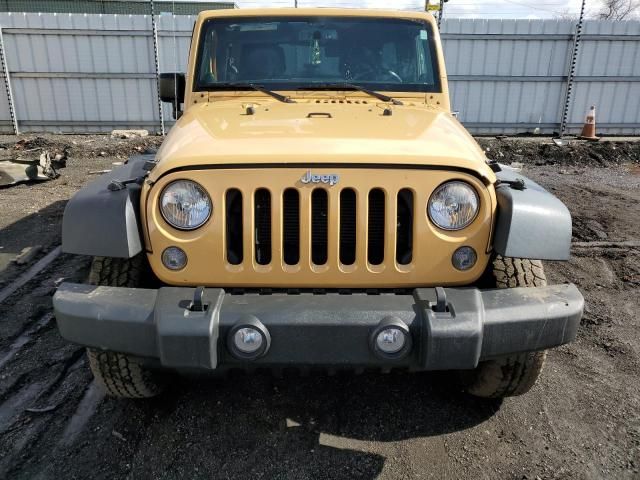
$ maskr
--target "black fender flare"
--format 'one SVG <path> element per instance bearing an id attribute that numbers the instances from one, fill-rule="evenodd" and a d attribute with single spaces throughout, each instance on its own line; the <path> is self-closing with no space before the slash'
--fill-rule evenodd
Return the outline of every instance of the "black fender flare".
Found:
<path id="1" fill-rule="evenodd" d="M 500 182 L 496 185 L 497 213 L 493 244 L 494 251 L 502 256 L 544 260 L 569 260 L 572 231 L 572 223 L 570 211 L 559 199 L 539 185 L 508 167 L 501 166 L 503 170 L 495 173 Z M 519 179 L 524 181 L 525 189 L 513 188 L 509 183 Z"/>
<path id="2" fill-rule="evenodd" d="M 95 256 L 130 258 L 141 252 L 144 247 L 141 233 L 140 204 L 141 186 L 136 183 L 131 183 L 121 190 L 112 191 L 107 188 L 112 179 L 121 181 L 146 176 L 144 167 L 146 162 L 153 160 L 154 154 L 132 157 L 125 165 L 115 168 L 110 172 L 101 176 L 77 192 L 69 201 L 65 209 L 62 224 L 62 251 L 68 253 Z"/>

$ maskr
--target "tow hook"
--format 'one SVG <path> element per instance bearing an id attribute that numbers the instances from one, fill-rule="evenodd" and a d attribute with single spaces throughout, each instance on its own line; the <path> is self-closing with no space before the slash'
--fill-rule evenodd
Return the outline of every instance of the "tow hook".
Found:
<path id="1" fill-rule="evenodd" d="M 446 313 L 448 310 L 447 303 L 447 299 L 446 292 L 443 287 L 435 287 L 436 299 L 436 303 L 432 307 L 433 311 L 437 313 Z"/>
<path id="2" fill-rule="evenodd" d="M 205 286 L 200 286 L 195 289 L 194 294 L 193 300 L 189 306 L 189 310 L 193 312 L 203 312 L 207 310 L 208 305 L 204 303 L 204 296 Z"/>

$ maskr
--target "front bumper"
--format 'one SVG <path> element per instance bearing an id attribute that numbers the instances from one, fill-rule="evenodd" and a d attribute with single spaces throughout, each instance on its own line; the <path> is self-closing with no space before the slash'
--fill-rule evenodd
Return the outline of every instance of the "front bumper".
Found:
<path id="1" fill-rule="evenodd" d="M 420 288 L 407 295 L 384 294 L 376 295 L 307 294 L 233 295 L 212 287 L 205 290 L 206 311 L 198 312 L 189 310 L 196 289 L 167 287 L 156 290 L 122 288 L 63 283 L 54 296 L 54 309 L 61 335 L 68 340 L 79 344 L 158 360 L 163 367 L 182 369 L 213 369 L 243 366 L 295 367 L 316 366 L 342 368 L 399 367 L 420 370 L 471 369 L 480 361 L 499 356 L 554 347 L 574 340 L 583 309 L 583 297 L 573 284 L 531 288 L 481 290 L 473 288 L 452 288 L 438 289 L 446 294 L 446 308 L 437 307 L 436 288 Z M 227 347 L 227 338 L 234 325 L 248 320 L 260 322 L 269 332 L 271 339 L 270 347 L 262 357 L 251 361 L 236 358 Z M 371 334 L 382 322 L 389 319 L 406 324 L 411 336 L 411 348 L 403 358 L 386 358 L 376 354 L 371 345 Z"/>

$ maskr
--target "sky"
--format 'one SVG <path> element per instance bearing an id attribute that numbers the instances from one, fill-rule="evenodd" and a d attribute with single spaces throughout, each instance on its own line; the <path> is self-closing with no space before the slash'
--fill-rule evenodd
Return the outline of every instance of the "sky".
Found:
<path id="1" fill-rule="evenodd" d="M 444 17 L 475 18 L 528 18 L 532 19 L 545 18 L 565 18 L 578 17 L 581 5 L 581 0 L 450 0 L 445 4 Z M 298 6 L 303 7 L 307 6 L 338 7 L 385 8 L 422 10 L 424 6 L 424 0 L 298 0 Z M 240 8 L 263 7 L 278 7 L 293 6 L 295 0 L 235 0 Z M 602 0 L 587 0 L 587 12 L 596 10 Z M 429 0 L 434 3 L 439 0 Z"/>

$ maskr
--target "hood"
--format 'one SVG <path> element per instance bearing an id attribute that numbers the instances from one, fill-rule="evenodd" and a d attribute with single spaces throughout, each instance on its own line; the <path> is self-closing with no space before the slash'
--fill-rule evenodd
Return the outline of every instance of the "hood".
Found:
<path id="1" fill-rule="evenodd" d="M 159 163 L 151 173 L 150 179 L 154 180 L 170 170 L 194 166 L 238 164 L 316 164 L 330 163 L 424 165 L 473 170 L 491 182 L 495 181 L 495 176 L 486 163 L 484 153 L 460 123 L 448 113 L 417 103 L 406 102 L 404 106 L 360 99 L 300 100 L 296 103 L 283 103 L 275 101 L 243 102 L 233 99 L 203 103 L 191 106 L 171 130 L 157 154 Z M 246 111 L 251 105 L 253 113 Z"/>

